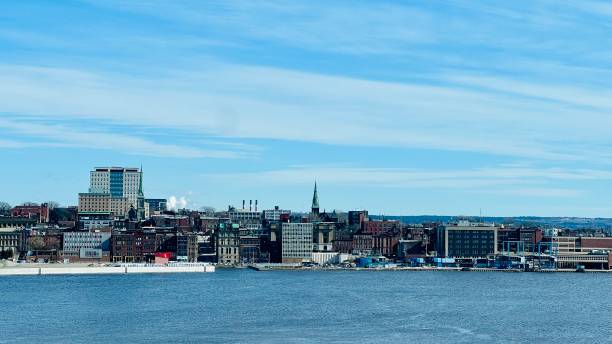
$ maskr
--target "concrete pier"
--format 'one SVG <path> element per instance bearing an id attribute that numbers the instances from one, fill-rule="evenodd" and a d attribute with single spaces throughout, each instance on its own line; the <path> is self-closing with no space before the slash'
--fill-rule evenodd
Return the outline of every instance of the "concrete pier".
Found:
<path id="1" fill-rule="evenodd" d="M 89 274 L 117 274 L 140 273 L 163 273 L 214 272 L 216 267 L 212 265 L 160 266 L 139 266 L 135 265 L 121 266 L 95 266 L 89 267 L 60 265 L 51 267 L 10 267 L 0 268 L 0 276 L 33 275 L 66 275 Z"/>

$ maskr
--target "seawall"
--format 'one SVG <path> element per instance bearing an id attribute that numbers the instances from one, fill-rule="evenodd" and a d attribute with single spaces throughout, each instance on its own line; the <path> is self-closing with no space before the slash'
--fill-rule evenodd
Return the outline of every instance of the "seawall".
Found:
<path id="1" fill-rule="evenodd" d="M 141 273 L 168 273 L 207 272 L 214 272 L 216 268 L 212 265 L 206 265 L 204 266 L 130 266 L 108 267 L 72 267 L 68 266 L 54 267 L 12 267 L 0 269 L 0 276 L 23 275 L 66 275 L 89 274 L 118 274 Z"/>

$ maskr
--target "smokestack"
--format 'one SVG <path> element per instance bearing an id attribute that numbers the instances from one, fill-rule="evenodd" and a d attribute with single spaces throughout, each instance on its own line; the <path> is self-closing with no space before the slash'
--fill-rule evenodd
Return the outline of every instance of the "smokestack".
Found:
<path id="1" fill-rule="evenodd" d="M 258 200 L 255 200 L 255 212 L 257 212 L 258 204 Z"/>
<path id="2" fill-rule="evenodd" d="M 244 211 L 245 207 L 245 200 L 243 200 L 242 203 L 242 208 Z"/>
<path id="3" fill-rule="evenodd" d="M 249 211 L 252 211 L 252 200 L 250 200 L 249 203 Z"/>

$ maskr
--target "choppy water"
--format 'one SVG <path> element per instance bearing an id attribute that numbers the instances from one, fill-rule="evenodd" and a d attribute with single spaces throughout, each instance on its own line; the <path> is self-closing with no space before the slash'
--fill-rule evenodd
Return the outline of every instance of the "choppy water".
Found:
<path id="1" fill-rule="evenodd" d="M 612 342 L 612 274 L 559 274 L 450 272 L 258 272 L 247 270 L 219 270 L 212 274 L 127 275 L 0 277 L 0 343 L 37 342 L 41 343 L 146 342 L 187 342 L 298 343 L 321 342 L 386 343 L 430 343 L 453 342 L 461 343 L 520 342 L 553 343 L 595 343 Z"/>

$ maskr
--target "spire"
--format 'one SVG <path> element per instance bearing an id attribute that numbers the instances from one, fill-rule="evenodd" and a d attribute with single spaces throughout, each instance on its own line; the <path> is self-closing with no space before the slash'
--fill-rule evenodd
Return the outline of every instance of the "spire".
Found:
<path id="1" fill-rule="evenodd" d="M 314 193 L 313 192 L 312 208 L 312 212 L 318 214 L 319 212 L 319 201 L 318 199 L 317 184 L 315 180 Z"/>
<path id="2" fill-rule="evenodd" d="M 138 194 L 139 196 L 143 196 L 143 189 L 142 184 L 143 174 L 142 169 L 142 165 L 141 163 L 140 172 L 139 185 Z"/>

